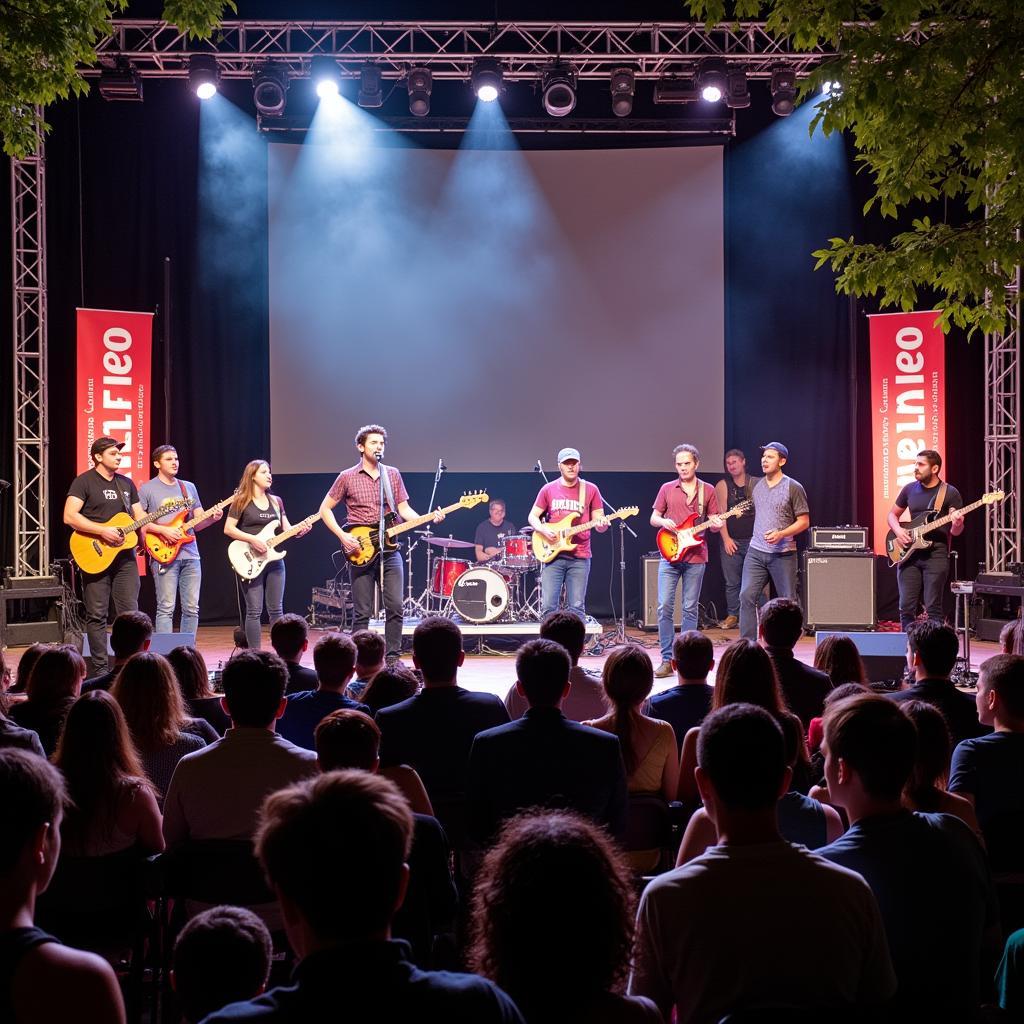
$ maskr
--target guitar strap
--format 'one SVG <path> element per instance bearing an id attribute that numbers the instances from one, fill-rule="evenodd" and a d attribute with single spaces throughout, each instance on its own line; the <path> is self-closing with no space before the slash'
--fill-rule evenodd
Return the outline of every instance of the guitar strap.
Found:
<path id="1" fill-rule="evenodd" d="M 938 512 L 942 509 L 945 499 L 947 491 L 947 485 L 946 481 L 941 481 L 940 485 L 931 505 L 932 510 Z"/>
<path id="2" fill-rule="evenodd" d="M 126 512 L 132 517 L 132 511 L 131 504 L 128 497 L 128 492 L 122 489 L 119 483 L 117 482 L 120 474 L 116 474 L 113 478 L 114 485 L 122 501 Z"/>
<path id="3" fill-rule="evenodd" d="M 585 502 L 586 486 L 584 480 L 580 477 L 579 484 L 579 494 L 578 498 L 580 509 L 580 521 L 585 521 L 585 510 L 586 512 Z"/>
<path id="4" fill-rule="evenodd" d="M 389 474 L 387 466 L 380 466 L 380 483 L 383 490 L 386 502 L 393 513 L 397 514 L 397 509 L 394 498 Z"/>
<path id="5" fill-rule="evenodd" d="M 706 491 L 705 489 L 710 486 L 698 478 L 698 521 L 703 521 Z"/>

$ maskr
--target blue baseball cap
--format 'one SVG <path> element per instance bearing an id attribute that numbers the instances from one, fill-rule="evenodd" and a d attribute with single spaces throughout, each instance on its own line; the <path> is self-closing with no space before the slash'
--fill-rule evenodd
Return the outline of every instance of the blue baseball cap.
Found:
<path id="1" fill-rule="evenodd" d="M 767 444 L 760 447 L 762 451 L 769 449 L 777 451 L 780 456 L 788 460 L 789 454 L 787 446 L 779 442 L 770 442 Z"/>

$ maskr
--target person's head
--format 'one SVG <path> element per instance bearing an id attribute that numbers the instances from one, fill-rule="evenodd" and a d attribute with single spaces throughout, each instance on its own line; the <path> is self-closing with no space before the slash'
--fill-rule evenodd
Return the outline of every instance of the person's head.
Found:
<path id="1" fill-rule="evenodd" d="M 449 685 L 455 683 L 458 668 L 463 664 L 464 656 L 461 631 L 457 625 L 449 619 L 435 614 L 422 619 L 415 629 L 413 635 L 413 659 L 416 666 L 422 673 L 426 685 Z"/>
<path id="2" fill-rule="evenodd" d="M 570 658 L 565 648 L 551 640 L 539 639 L 522 644 L 516 657 L 517 689 L 526 698 L 531 707 L 558 707 L 566 694 L 569 686 L 569 676 L 572 667 Z"/>
<path id="3" fill-rule="evenodd" d="M 326 633 L 315 644 L 313 654 L 314 666 L 321 689 L 341 691 L 352 677 L 357 655 L 356 646 L 349 637 L 339 633 Z"/>
<path id="4" fill-rule="evenodd" d="M 956 632 L 947 625 L 927 620 L 913 623 L 907 630 L 908 662 L 919 678 L 947 679 L 952 671 L 959 653 L 959 642 Z"/>
<path id="5" fill-rule="evenodd" d="M 256 488 L 260 487 L 264 491 L 269 491 L 272 484 L 272 476 L 269 461 L 261 459 L 255 459 L 246 464 L 235 493 L 234 499 L 229 509 L 229 515 L 236 518 L 240 516 L 245 507 L 256 495 Z"/>
<path id="6" fill-rule="evenodd" d="M 287 662 L 297 662 L 308 645 L 308 626 L 304 618 L 292 613 L 286 613 L 276 620 L 271 626 L 270 635 L 271 644 L 277 654 Z"/>
<path id="7" fill-rule="evenodd" d="M 29 646 L 22 654 L 18 662 L 16 675 L 13 683 L 10 688 L 10 693 L 23 693 L 27 691 L 27 684 L 33 667 L 40 656 L 50 645 L 38 642 Z"/>
<path id="8" fill-rule="evenodd" d="M 867 687 L 869 682 L 866 668 L 854 641 L 849 636 L 841 634 L 831 634 L 820 641 L 815 648 L 814 667 L 826 673 L 830 678 L 834 687 L 847 683 L 857 683 Z"/>
<path id="9" fill-rule="evenodd" d="M 151 453 L 151 464 L 157 472 L 169 477 L 177 477 L 179 466 L 178 453 L 173 445 L 164 444 L 156 447 Z"/>
<path id="10" fill-rule="evenodd" d="M 281 906 L 286 930 L 297 954 L 301 957 L 311 948 L 386 937 L 393 916 L 403 900 L 408 882 L 407 860 L 412 840 L 413 818 L 407 800 L 391 781 L 359 769 L 326 773 L 271 794 L 265 800 L 255 838 L 255 851 Z M 323 865 L 360 865 L 360 884 L 354 885 L 339 872 L 310 871 L 310 850 Z"/>
<path id="11" fill-rule="evenodd" d="M 915 761 L 911 775 L 904 788 L 905 794 L 915 809 L 923 811 L 939 811 L 939 791 L 946 788 L 952 744 L 949 728 L 941 711 L 932 704 L 921 701 L 906 701 L 899 704 L 900 709 L 914 724 L 917 736 Z"/>
<path id="12" fill-rule="evenodd" d="M 101 466 L 109 472 L 114 473 L 120 468 L 121 460 L 121 451 L 125 446 L 125 442 L 118 442 L 115 438 L 108 436 L 103 436 L 95 439 L 90 448 L 90 455 L 94 469 Z"/>
<path id="13" fill-rule="evenodd" d="M 288 679 L 287 665 L 276 653 L 259 650 L 245 650 L 235 654 L 224 667 L 221 678 L 224 695 L 222 703 L 234 727 L 269 728 L 284 712 L 286 705 L 285 695 Z"/>
<path id="14" fill-rule="evenodd" d="M 766 603 L 760 611 L 758 617 L 758 628 L 759 636 L 768 647 L 792 651 L 801 635 L 803 626 L 803 612 L 798 602 L 788 598 L 774 598 Z"/>
<path id="15" fill-rule="evenodd" d="M 653 666 L 649 655 L 641 648 L 631 644 L 615 648 L 608 656 L 603 667 L 602 680 L 607 704 L 614 714 L 615 733 L 619 739 L 627 774 L 634 772 L 638 766 L 640 758 L 635 743 L 635 720 L 639 715 L 640 705 L 648 698 L 653 686 Z"/>
<path id="16" fill-rule="evenodd" d="M 569 812 L 535 811 L 519 815 L 507 821 L 495 845 L 489 850 L 479 871 L 473 896 L 469 961 L 473 970 L 494 981 L 514 998 L 527 1015 L 538 1004 L 551 1008 L 552 999 L 566 1003 L 621 989 L 629 970 L 633 949 L 635 897 L 631 870 L 612 840 L 587 818 Z"/>
<path id="17" fill-rule="evenodd" d="M 111 688 L 111 693 L 121 707 L 135 743 L 140 750 L 146 752 L 157 750 L 176 741 L 186 720 L 185 705 L 174 673 L 166 657 L 150 652 L 140 652 L 127 660 L 119 671 Z"/>
<path id="18" fill-rule="evenodd" d="M 569 654 L 572 665 L 576 667 L 586 642 L 586 630 L 585 623 L 579 615 L 566 609 L 549 612 L 540 623 L 539 637 L 553 641 L 564 647 Z"/>
<path id="19" fill-rule="evenodd" d="M 767 652 L 756 642 L 740 638 L 729 645 L 719 662 L 712 700 L 712 709 L 718 709 L 734 703 L 750 703 L 761 707 L 776 716 L 784 709 L 784 705 L 775 669 Z"/>
<path id="20" fill-rule="evenodd" d="M 883 696 L 866 692 L 830 704 L 823 715 L 825 774 L 831 800 L 841 806 L 847 806 L 847 793 L 874 801 L 898 803 L 915 764 L 917 739 L 914 723 L 901 710 L 897 703 Z"/>
<path id="21" fill-rule="evenodd" d="M 680 444 L 673 449 L 674 465 L 680 480 L 688 482 L 694 480 L 700 461 L 700 455 L 698 449 L 693 444 Z"/>
<path id="22" fill-rule="evenodd" d="M 712 641 L 704 634 L 697 630 L 687 630 L 678 634 L 673 641 L 673 655 L 672 662 L 680 681 L 697 681 L 706 682 L 707 676 L 714 665 L 714 653 Z"/>
<path id="23" fill-rule="evenodd" d="M 183 1017 L 190 1024 L 194 1024 L 231 1003 L 250 999 L 263 992 L 269 976 L 272 953 L 271 935 L 264 922 L 250 910 L 234 906 L 215 906 L 192 917 L 180 932 L 173 949 L 171 980 Z"/>
<path id="24" fill-rule="evenodd" d="M 925 449 L 918 452 L 915 462 L 914 476 L 921 483 L 927 485 L 937 479 L 941 470 L 942 458 L 936 450 Z"/>
<path id="25" fill-rule="evenodd" d="M 501 525 L 504 520 L 506 512 L 506 505 L 504 499 L 496 498 L 490 501 L 488 508 L 490 522 L 495 526 Z"/>
<path id="26" fill-rule="evenodd" d="M 742 450 L 735 448 L 727 450 L 724 456 L 723 463 L 725 471 L 732 477 L 736 477 L 741 475 L 745 472 L 746 466 L 746 457 Z"/>
<path id="27" fill-rule="evenodd" d="M 357 656 L 355 666 L 356 675 L 364 679 L 376 672 L 384 664 L 386 648 L 383 636 L 368 629 L 364 629 L 353 632 L 351 638 L 357 649 Z"/>
<path id="28" fill-rule="evenodd" d="M 359 699 L 361 703 L 367 705 L 374 714 L 383 708 L 399 703 L 415 695 L 419 689 L 419 681 L 415 673 L 400 663 L 397 663 L 391 667 L 382 669 L 374 675 Z"/>
<path id="29" fill-rule="evenodd" d="M 772 476 L 781 471 L 788 461 L 788 447 L 780 442 L 772 442 L 762 447 L 761 466 L 762 470 L 766 476 Z"/>
<path id="30" fill-rule="evenodd" d="M 358 769 L 375 773 L 379 765 L 380 730 L 372 718 L 362 712 L 352 709 L 339 709 L 329 714 L 319 722 L 314 731 L 314 741 L 321 771 L 325 772 L 344 769 Z"/>
<path id="31" fill-rule="evenodd" d="M 823 702 L 824 708 L 833 704 L 850 697 L 857 696 L 866 692 L 870 692 L 869 687 L 858 683 L 843 683 L 833 688 L 824 697 Z"/>
<path id="32" fill-rule="evenodd" d="M 986 725 L 998 725 L 1013 731 L 1024 731 L 1024 655 L 1002 654 L 987 659 L 981 666 L 976 699 L 979 720 Z"/>
<path id="33" fill-rule="evenodd" d="M 186 701 L 203 699 L 215 696 L 209 681 L 209 673 L 204 657 L 196 647 L 181 645 L 168 652 L 167 659 L 177 680 L 183 697 Z"/>
<path id="34" fill-rule="evenodd" d="M 8 709 L 7 693 L 10 688 L 12 677 L 10 668 L 4 655 L 2 649 L 0 649 L 0 717 L 4 716 Z"/>
<path id="35" fill-rule="evenodd" d="M 383 455 L 387 442 L 388 437 L 386 429 L 378 424 L 368 424 L 359 428 L 355 437 L 355 443 L 360 454 L 372 463 L 376 461 L 377 456 Z"/>
<path id="36" fill-rule="evenodd" d="M 578 449 L 571 447 L 564 447 L 557 453 L 557 464 L 563 480 L 571 487 L 578 479 L 580 470 L 581 456 Z"/>
<path id="37" fill-rule="evenodd" d="M 119 614 L 113 621 L 110 636 L 110 645 L 116 661 L 123 661 L 135 654 L 148 649 L 154 629 L 153 622 L 146 613 L 138 611 L 130 611 Z"/>
<path id="38" fill-rule="evenodd" d="M 78 696 L 86 671 L 85 661 L 74 646 L 67 644 L 54 644 L 45 649 L 39 656 L 34 665 L 26 687 L 28 699 L 41 708 L 57 709 Z"/>
<path id="39" fill-rule="evenodd" d="M 999 640 L 1000 651 L 1004 654 L 1012 654 L 1016 653 L 1016 647 L 1020 646 L 1020 637 L 1023 627 L 1020 617 L 1005 624 L 1000 631 Z"/>

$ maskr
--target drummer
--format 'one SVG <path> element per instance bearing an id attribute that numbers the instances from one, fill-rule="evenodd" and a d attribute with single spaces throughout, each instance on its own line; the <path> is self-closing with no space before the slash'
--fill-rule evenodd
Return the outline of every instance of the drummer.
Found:
<path id="1" fill-rule="evenodd" d="M 504 499 L 496 498 L 489 502 L 489 517 L 478 525 L 474 536 L 476 561 L 484 563 L 500 559 L 503 553 L 503 542 L 504 538 L 517 532 L 515 526 L 505 518 L 506 506 Z"/>

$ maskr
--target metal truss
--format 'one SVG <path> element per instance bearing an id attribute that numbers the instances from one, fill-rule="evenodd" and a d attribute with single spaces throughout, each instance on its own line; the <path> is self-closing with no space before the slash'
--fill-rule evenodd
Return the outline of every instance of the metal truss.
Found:
<path id="1" fill-rule="evenodd" d="M 35 153 L 26 159 L 11 159 L 11 196 L 13 267 L 13 360 L 12 391 L 14 414 L 14 577 L 39 577 L 49 573 L 47 388 L 46 271 L 45 162 L 43 140 L 39 133 Z"/>

